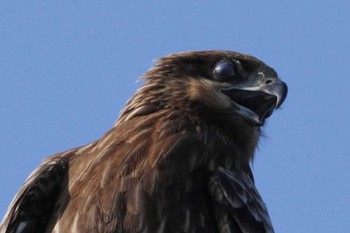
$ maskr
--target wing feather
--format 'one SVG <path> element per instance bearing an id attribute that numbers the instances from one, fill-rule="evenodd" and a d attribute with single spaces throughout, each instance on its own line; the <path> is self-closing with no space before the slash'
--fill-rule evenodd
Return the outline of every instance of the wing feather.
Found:
<path id="1" fill-rule="evenodd" d="M 66 183 L 68 167 L 68 161 L 64 158 L 58 158 L 44 163 L 36 170 L 31 174 L 20 191 L 15 197 L 10 206 L 8 212 L 5 216 L 2 224 L 0 228 L 1 232 L 11 233 L 32 232 L 44 232 L 45 229 L 57 200 L 59 194 L 63 185 Z"/>
<path id="2" fill-rule="evenodd" d="M 209 191 L 212 197 L 214 212 L 218 223 L 219 233 L 235 233 L 237 232 L 242 233 L 272 233 L 274 232 L 266 207 L 253 182 L 249 175 L 244 172 L 233 172 L 220 168 L 209 178 Z"/>

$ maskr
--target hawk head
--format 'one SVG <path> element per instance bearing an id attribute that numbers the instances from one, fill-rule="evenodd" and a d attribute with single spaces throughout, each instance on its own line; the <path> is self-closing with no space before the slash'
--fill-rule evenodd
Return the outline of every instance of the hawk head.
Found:
<path id="1" fill-rule="evenodd" d="M 130 100 L 116 123 L 116 126 L 128 121 L 131 128 L 136 126 L 136 121 L 143 121 L 149 118 L 153 119 L 146 121 L 154 124 L 157 132 L 163 132 L 159 135 L 170 135 L 185 129 L 189 130 L 197 125 L 197 132 L 202 138 L 206 128 L 219 130 L 219 134 L 223 136 L 223 141 L 228 140 L 237 144 L 244 155 L 244 162 L 252 159 L 261 132 L 260 128 L 275 109 L 279 107 L 285 99 L 287 94 L 287 85 L 279 79 L 276 72 L 266 64 L 254 57 L 231 51 L 211 50 L 213 51 L 193 51 L 174 54 L 156 60 L 157 64 L 141 77 L 146 81 Z"/>
<path id="2" fill-rule="evenodd" d="M 287 94 L 287 85 L 279 79 L 277 73 L 270 67 L 254 57 L 231 51 L 222 51 L 215 50 L 211 51 L 200 51 L 186 52 L 170 55 L 157 60 L 158 64 L 147 72 L 143 77 L 147 80 L 144 85 L 137 93 L 127 106 L 119 121 L 121 121 L 162 109 L 171 108 L 180 110 L 194 118 L 202 119 L 220 119 L 224 118 L 232 123 L 244 124 L 242 120 L 247 124 L 251 126 L 262 126 L 267 118 L 271 115 L 273 111 L 281 105 L 285 99 Z"/>

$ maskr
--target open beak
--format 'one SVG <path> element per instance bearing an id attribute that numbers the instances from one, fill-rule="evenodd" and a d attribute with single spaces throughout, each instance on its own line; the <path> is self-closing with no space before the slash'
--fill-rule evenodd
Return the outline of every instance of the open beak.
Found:
<path id="1" fill-rule="evenodd" d="M 287 95 L 288 91 L 287 85 L 282 81 L 276 78 L 274 78 L 262 85 L 251 87 L 233 87 L 221 90 L 223 94 L 227 95 L 233 102 L 233 110 L 243 117 L 249 124 L 256 126 L 262 126 L 266 118 L 268 118 L 272 114 L 274 110 L 281 106 L 285 99 Z"/>

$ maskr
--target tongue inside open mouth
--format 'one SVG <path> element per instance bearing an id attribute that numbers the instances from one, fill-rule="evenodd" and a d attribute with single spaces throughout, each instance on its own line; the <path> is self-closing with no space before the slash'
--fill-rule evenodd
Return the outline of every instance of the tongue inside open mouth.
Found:
<path id="1" fill-rule="evenodd" d="M 276 106 L 277 101 L 277 97 L 262 91 L 252 91 L 236 89 L 225 89 L 221 91 L 230 98 L 236 104 L 239 109 L 238 113 L 250 123 L 254 125 L 262 125 L 265 119 L 269 117 L 273 112 Z"/>

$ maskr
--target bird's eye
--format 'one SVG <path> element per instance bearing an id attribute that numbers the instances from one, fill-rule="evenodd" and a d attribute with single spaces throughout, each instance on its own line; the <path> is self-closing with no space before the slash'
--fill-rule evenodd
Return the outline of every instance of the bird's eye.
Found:
<path id="1" fill-rule="evenodd" d="M 238 71 L 237 65 L 228 61 L 220 61 L 216 66 L 214 69 L 214 74 L 217 79 L 221 81 L 231 81 L 238 76 L 239 72 Z"/>

